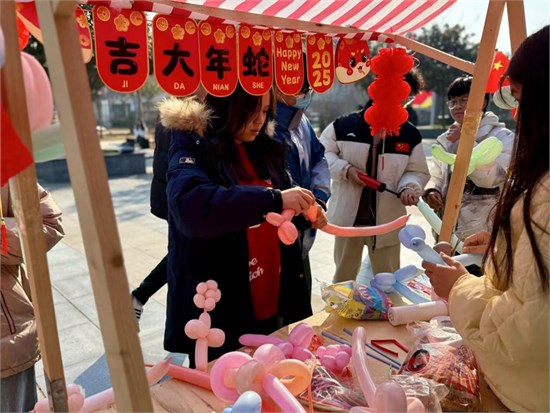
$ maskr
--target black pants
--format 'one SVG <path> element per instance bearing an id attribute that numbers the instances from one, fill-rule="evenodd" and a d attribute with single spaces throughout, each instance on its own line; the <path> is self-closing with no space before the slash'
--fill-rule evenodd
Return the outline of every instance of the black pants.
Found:
<path id="1" fill-rule="evenodd" d="M 167 283 L 167 260 L 168 256 L 165 256 L 159 263 L 151 272 L 142 282 L 139 287 L 132 291 L 132 295 L 143 305 L 145 305 L 149 298 L 157 292 L 161 288 Z"/>

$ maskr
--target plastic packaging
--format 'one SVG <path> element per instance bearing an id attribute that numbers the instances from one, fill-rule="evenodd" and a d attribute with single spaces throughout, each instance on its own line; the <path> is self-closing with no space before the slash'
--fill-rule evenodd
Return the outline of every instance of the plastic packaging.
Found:
<path id="1" fill-rule="evenodd" d="M 478 371 L 474 355 L 470 349 L 464 344 L 462 339 L 453 327 L 449 317 L 437 317 L 430 322 L 412 322 L 407 327 L 413 336 L 417 337 L 417 341 L 408 354 L 401 368 L 399 373 L 405 375 L 413 375 L 433 380 L 446 386 L 449 391 L 448 395 L 441 401 L 443 411 L 480 411 Z"/>
<path id="2" fill-rule="evenodd" d="M 325 283 L 321 283 L 321 289 L 322 297 L 328 307 L 344 318 L 360 320 L 388 320 L 388 311 L 392 304 L 389 298 L 381 291 L 375 288 L 362 285 L 354 281 L 347 281 L 341 283 L 329 285 Z"/>

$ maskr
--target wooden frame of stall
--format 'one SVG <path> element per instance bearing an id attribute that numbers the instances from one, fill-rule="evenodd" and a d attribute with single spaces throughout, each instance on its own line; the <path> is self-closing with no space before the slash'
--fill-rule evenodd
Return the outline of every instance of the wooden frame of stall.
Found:
<path id="1" fill-rule="evenodd" d="M 105 350 L 118 410 L 140 412 L 153 411 L 143 367 L 143 359 L 130 299 L 129 288 L 104 161 L 97 136 L 95 119 L 91 100 L 82 97 L 90 94 L 86 72 L 82 59 L 73 12 L 78 3 L 74 0 L 39 0 L 36 5 L 41 24 L 53 91 L 61 122 L 61 128 L 72 186 L 74 192 Z M 468 103 L 454 170 L 450 183 L 440 238 L 448 242 L 457 219 L 474 140 L 482 113 L 484 91 L 489 75 L 505 5 L 507 7 L 512 51 L 516 49 L 526 36 L 526 27 L 523 0 L 490 0 L 478 55 L 475 65 L 400 35 L 388 35 L 399 44 L 473 75 L 472 89 Z M 67 397 L 44 241 L 42 236 L 35 164 L 11 179 L 9 183 L 14 195 L 25 260 L 28 269 L 43 358 L 47 390 L 52 411 L 67 411 Z M 23 142 L 32 149 L 17 32 L 14 0 L 0 1 L 1 22 L 6 42 L 6 62 L 2 75 L 2 96 L 13 124 Z M 222 18 L 262 25 L 304 30 L 321 33 L 360 33 L 360 30 L 251 14 L 165 0 L 156 0 L 157 3 Z"/>

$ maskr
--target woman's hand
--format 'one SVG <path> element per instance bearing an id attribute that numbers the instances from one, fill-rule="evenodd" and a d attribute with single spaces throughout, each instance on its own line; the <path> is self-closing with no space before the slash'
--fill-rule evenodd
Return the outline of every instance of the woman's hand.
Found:
<path id="1" fill-rule="evenodd" d="M 430 207 L 431 208 L 435 211 L 437 211 L 441 209 L 444 205 L 441 193 L 437 192 L 439 191 L 434 190 L 434 191 L 429 192 L 429 194 L 425 197 L 426 201 Z"/>
<path id="2" fill-rule="evenodd" d="M 318 204 L 316 204 L 317 212 L 317 217 L 315 221 L 311 221 L 311 224 L 312 228 L 317 229 L 323 228 L 328 222 L 327 218 L 326 213 L 322 207 Z"/>
<path id="3" fill-rule="evenodd" d="M 456 281 L 463 275 L 468 273 L 464 266 L 444 253 L 440 253 L 440 255 L 447 265 L 434 264 L 426 261 L 422 261 L 422 266 L 425 270 L 426 274 L 429 278 L 435 293 L 440 297 L 447 300 L 451 290 Z"/>
<path id="4" fill-rule="evenodd" d="M 315 199 L 311 191 L 300 187 L 295 187 L 281 191 L 283 203 L 283 210 L 287 209 L 291 209 L 295 211 L 295 215 L 299 214 L 307 210 L 313 203 Z"/>
<path id="5" fill-rule="evenodd" d="M 463 253 L 480 254 L 485 254 L 487 250 L 490 240 L 491 236 L 489 232 L 481 231 L 468 237 L 464 240 Z"/>
<path id="6" fill-rule="evenodd" d="M 418 204 L 419 198 L 419 197 L 414 190 L 407 188 L 400 193 L 400 199 L 403 205 L 407 206 L 414 205 Z"/>
<path id="7" fill-rule="evenodd" d="M 361 173 L 366 174 L 365 172 L 353 166 L 350 166 L 347 171 L 347 177 L 348 181 L 352 182 L 359 185 L 363 187 L 367 185 L 357 176 Z"/>

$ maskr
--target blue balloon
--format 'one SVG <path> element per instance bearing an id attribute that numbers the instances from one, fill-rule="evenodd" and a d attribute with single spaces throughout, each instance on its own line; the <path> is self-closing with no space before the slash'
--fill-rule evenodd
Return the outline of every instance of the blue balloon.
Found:
<path id="1" fill-rule="evenodd" d="M 242 393 L 235 403 L 227 407 L 223 411 L 223 413 L 261 413 L 262 403 L 262 399 L 256 392 L 252 391 L 247 391 Z"/>

